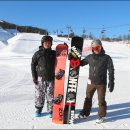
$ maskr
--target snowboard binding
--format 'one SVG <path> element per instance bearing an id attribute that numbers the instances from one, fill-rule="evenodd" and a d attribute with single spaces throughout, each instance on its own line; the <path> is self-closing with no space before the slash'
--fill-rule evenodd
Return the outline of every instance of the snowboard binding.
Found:
<path id="1" fill-rule="evenodd" d="M 78 75 L 78 71 L 75 67 L 75 69 L 70 70 L 70 76 L 73 77 Z"/>
<path id="2" fill-rule="evenodd" d="M 53 101 L 54 104 L 60 104 L 63 98 L 63 95 L 59 94 Z"/>
<path id="3" fill-rule="evenodd" d="M 76 98 L 76 94 L 73 92 L 69 92 L 67 95 L 67 101 L 72 100 Z"/>
<path id="4" fill-rule="evenodd" d="M 56 75 L 56 77 L 55 75 L 56 79 L 60 80 L 63 76 L 65 72 L 64 70 L 60 69 Z"/>

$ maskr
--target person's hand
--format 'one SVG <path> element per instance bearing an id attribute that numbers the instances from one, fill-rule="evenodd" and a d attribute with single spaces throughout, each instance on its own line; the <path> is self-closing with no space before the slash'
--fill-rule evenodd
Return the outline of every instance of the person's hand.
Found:
<path id="1" fill-rule="evenodd" d="M 69 61 L 72 57 L 71 53 L 69 53 L 68 55 L 68 59 Z"/>
<path id="2" fill-rule="evenodd" d="M 109 92 L 113 92 L 114 88 L 114 83 L 113 82 L 109 82 L 108 84 Z"/>
<path id="3" fill-rule="evenodd" d="M 68 55 L 68 60 L 71 60 L 72 58 L 77 59 L 78 56 L 73 52 L 70 52 Z"/>
<path id="4" fill-rule="evenodd" d="M 38 85 L 38 81 L 36 77 L 33 77 L 33 81 L 35 85 Z"/>

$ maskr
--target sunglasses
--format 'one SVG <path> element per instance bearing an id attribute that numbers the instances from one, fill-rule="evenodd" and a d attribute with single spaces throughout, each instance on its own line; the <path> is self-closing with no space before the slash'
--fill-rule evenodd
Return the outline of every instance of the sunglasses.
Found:
<path id="1" fill-rule="evenodd" d="M 96 46 L 91 48 L 93 49 L 91 50 L 95 51 L 99 51 L 101 47 L 102 46 Z"/>

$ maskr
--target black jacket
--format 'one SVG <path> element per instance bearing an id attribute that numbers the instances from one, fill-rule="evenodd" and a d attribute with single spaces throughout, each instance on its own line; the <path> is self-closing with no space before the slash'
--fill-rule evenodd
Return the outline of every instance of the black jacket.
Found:
<path id="1" fill-rule="evenodd" d="M 110 56 L 105 54 L 105 52 L 103 48 L 103 46 L 100 54 L 95 54 L 93 51 L 93 54 L 91 54 L 86 57 L 84 58 L 86 59 L 81 60 L 81 66 L 83 66 L 89 64 L 89 79 L 91 80 L 91 84 L 102 85 L 106 85 L 107 83 L 107 70 L 109 73 L 108 72 L 109 76 L 109 82 L 113 83 L 114 85 L 114 69 L 113 62 Z"/>
<path id="2" fill-rule="evenodd" d="M 53 49 L 52 51 L 51 48 L 47 49 L 44 49 L 41 45 L 39 48 L 39 51 L 35 52 L 35 53 L 32 58 L 31 66 L 32 76 L 36 78 L 39 76 L 42 77 L 42 80 L 46 80 L 49 81 L 54 80 L 55 74 L 55 65 L 56 57 L 56 53 Z"/>

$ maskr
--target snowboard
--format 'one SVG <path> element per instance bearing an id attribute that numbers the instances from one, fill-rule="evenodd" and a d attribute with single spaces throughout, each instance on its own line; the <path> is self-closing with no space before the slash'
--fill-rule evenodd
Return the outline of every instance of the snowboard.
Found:
<path id="1" fill-rule="evenodd" d="M 64 124 L 72 124 L 74 123 L 75 113 L 76 98 L 78 83 L 79 72 L 81 59 L 83 43 L 83 38 L 81 37 L 73 37 L 71 41 L 71 49 L 69 55 L 70 64 L 69 68 L 69 72 L 67 88 L 66 95 L 64 111 Z"/>
<path id="2" fill-rule="evenodd" d="M 52 122 L 59 124 L 63 124 L 63 114 L 64 110 L 63 112 L 64 102 L 64 88 L 65 74 L 66 62 L 68 51 L 68 47 L 66 43 L 62 44 L 58 44 L 56 47 L 56 61 L 55 76 L 54 94 L 53 107 Z"/>

